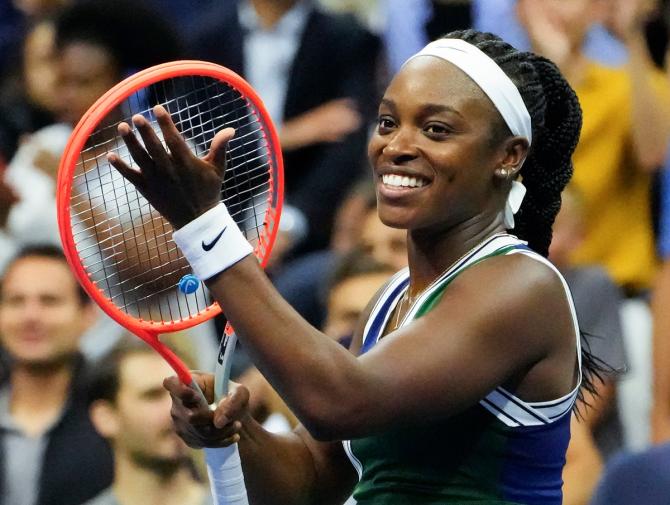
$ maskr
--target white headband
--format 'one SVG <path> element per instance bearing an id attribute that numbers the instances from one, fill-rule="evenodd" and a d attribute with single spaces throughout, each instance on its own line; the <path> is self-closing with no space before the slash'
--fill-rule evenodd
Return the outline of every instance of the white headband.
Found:
<path id="1" fill-rule="evenodd" d="M 532 144 L 532 132 L 530 116 L 526 107 L 516 86 L 498 65 L 488 56 L 474 45 L 459 39 L 439 39 L 425 46 L 421 51 L 410 57 L 407 61 L 419 56 L 434 56 L 450 62 L 467 74 L 484 92 L 491 100 L 500 113 L 513 135 L 525 137 Z"/>
<path id="2" fill-rule="evenodd" d="M 426 45 L 420 52 L 410 57 L 407 61 L 419 56 L 434 56 L 452 63 L 468 75 L 486 94 L 500 113 L 513 135 L 525 137 L 530 145 L 532 141 L 532 131 L 530 115 L 515 84 L 511 80 L 497 64 L 481 50 L 465 41 L 458 39 L 440 39 Z M 514 215 L 519 209 L 527 190 L 520 181 L 512 181 L 512 186 L 505 207 L 503 216 L 505 225 L 508 230 L 514 228 Z"/>

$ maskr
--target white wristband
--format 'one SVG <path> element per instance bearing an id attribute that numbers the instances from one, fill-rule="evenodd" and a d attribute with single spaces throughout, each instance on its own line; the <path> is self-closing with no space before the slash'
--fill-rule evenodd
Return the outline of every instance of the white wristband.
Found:
<path id="1" fill-rule="evenodd" d="M 173 239 L 191 266 L 194 274 L 203 281 L 225 270 L 253 252 L 253 249 L 233 219 L 229 214 L 225 205 L 221 202 L 220 204 L 206 212 L 173 233 Z"/>

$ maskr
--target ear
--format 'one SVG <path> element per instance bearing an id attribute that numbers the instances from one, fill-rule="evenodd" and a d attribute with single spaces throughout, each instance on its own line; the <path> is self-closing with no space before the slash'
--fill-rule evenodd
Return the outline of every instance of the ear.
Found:
<path id="1" fill-rule="evenodd" d="M 520 170 L 523 162 L 527 157 L 529 149 L 529 144 L 527 138 L 517 136 L 504 139 L 500 148 L 499 166 L 495 169 L 495 174 L 498 178 L 505 179 L 514 179 Z"/>
<path id="2" fill-rule="evenodd" d="M 108 400 L 95 400 L 89 408 L 89 415 L 92 423 L 96 430 L 103 438 L 110 439 L 115 439 L 120 429 L 119 424 L 118 416 L 114 407 Z"/>

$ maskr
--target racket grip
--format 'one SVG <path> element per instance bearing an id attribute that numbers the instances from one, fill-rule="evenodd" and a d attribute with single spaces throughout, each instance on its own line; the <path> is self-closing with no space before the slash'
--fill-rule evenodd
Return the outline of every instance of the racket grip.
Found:
<path id="1" fill-rule="evenodd" d="M 207 468 L 213 499 L 215 505 L 248 505 L 248 500 L 244 480 L 239 452 L 237 444 L 233 444 L 223 448 L 204 448 L 205 453 Z"/>

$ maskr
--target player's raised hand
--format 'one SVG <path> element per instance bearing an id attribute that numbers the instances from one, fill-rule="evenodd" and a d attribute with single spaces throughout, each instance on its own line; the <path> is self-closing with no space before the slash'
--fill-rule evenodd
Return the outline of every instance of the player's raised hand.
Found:
<path id="1" fill-rule="evenodd" d="M 116 153 L 110 153 L 107 160 L 142 193 L 145 198 L 175 227 L 179 228 L 218 204 L 220 200 L 221 189 L 226 167 L 226 147 L 235 132 L 233 128 L 226 128 L 216 134 L 211 143 L 209 153 L 203 158 L 196 157 L 175 125 L 167 110 L 159 105 L 153 109 L 167 147 L 166 149 L 148 120 L 140 114 L 133 116 L 132 122 L 140 135 L 142 142 L 137 137 L 127 123 L 119 123 L 118 130 L 133 159 L 141 170 L 136 170 L 123 161 Z"/>

